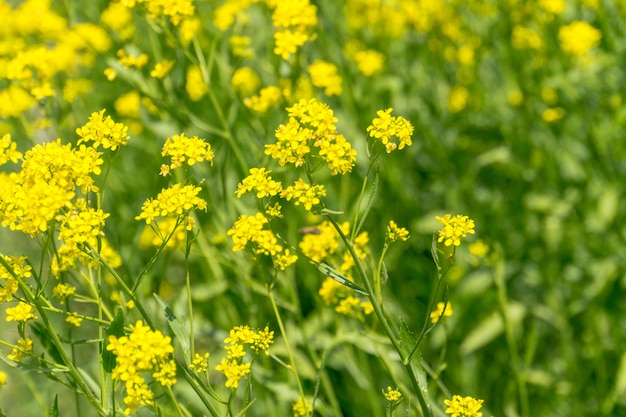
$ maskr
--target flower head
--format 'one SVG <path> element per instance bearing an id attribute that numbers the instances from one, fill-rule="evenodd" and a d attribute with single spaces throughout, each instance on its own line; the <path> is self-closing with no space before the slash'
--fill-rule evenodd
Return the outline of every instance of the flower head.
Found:
<path id="1" fill-rule="evenodd" d="M 407 241 L 410 237 L 407 229 L 398 227 L 398 225 L 392 219 L 387 227 L 387 239 L 391 242 L 395 242 L 399 240 L 403 241 Z"/>
<path id="2" fill-rule="evenodd" d="M 435 310 L 430 313 L 430 319 L 433 324 L 439 321 L 443 317 L 448 317 L 452 316 L 453 312 L 452 307 L 450 303 L 438 302 Z"/>
<path id="3" fill-rule="evenodd" d="M 561 27 L 558 35 L 562 50 L 566 53 L 576 57 L 580 57 L 586 55 L 588 51 L 598 45 L 602 37 L 602 33 L 588 23 L 583 21 L 574 21 L 571 24 Z"/>
<path id="4" fill-rule="evenodd" d="M 388 402 L 395 402 L 399 401 L 402 397 L 402 395 L 399 390 L 395 389 L 392 389 L 391 386 L 388 386 L 386 391 L 383 390 L 383 393 Z"/>
<path id="5" fill-rule="evenodd" d="M 458 395 L 454 395 L 451 400 L 444 400 L 444 403 L 447 407 L 445 413 L 449 414 L 453 417 L 482 417 L 483 413 L 479 411 L 483 404 L 484 400 L 478 400 L 468 396 L 462 397 Z"/>
<path id="6" fill-rule="evenodd" d="M 146 381 L 144 374 L 149 374 L 163 386 L 171 386 L 175 384 L 176 366 L 171 356 L 174 350 L 169 336 L 165 336 L 158 330 L 153 331 L 148 326 L 144 326 L 142 321 L 138 320 L 134 325 L 130 325 L 131 333 L 127 336 L 118 337 L 109 335 L 108 343 L 105 348 L 116 356 L 116 365 L 112 372 L 112 379 L 124 382 L 127 394 L 124 401 L 128 408 L 126 412 L 131 414 L 135 412 L 138 406 L 143 405 L 148 406 L 153 404 L 153 394 Z"/>
<path id="7" fill-rule="evenodd" d="M 411 137 L 414 129 L 412 125 L 408 120 L 401 116 L 391 116 L 392 108 L 377 111 L 377 118 L 373 119 L 372 123 L 367 129 L 369 136 L 380 140 L 386 148 L 387 154 L 396 149 L 402 150 L 404 147 L 413 145 Z M 397 138 L 397 142 L 392 139 Z"/>
<path id="8" fill-rule="evenodd" d="M 288 187 L 281 192 L 280 196 L 288 200 L 294 199 L 296 205 L 302 204 L 309 212 L 313 206 L 319 205 L 321 201 L 320 197 L 326 196 L 326 190 L 322 184 L 312 186 L 305 183 L 302 179 L 298 179 L 293 185 Z"/>
<path id="9" fill-rule="evenodd" d="M 168 138 L 163 146 L 161 154 L 164 157 L 168 156 L 172 158 L 168 171 L 181 167 L 185 162 L 188 166 L 192 166 L 199 162 L 207 161 L 212 164 L 214 153 L 210 144 L 203 139 L 194 136 L 190 138 L 181 133 Z"/>
<path id="10" fill-rule="evenodd" d="M 459 246 L 461 242 L 461 238 L 465 238 L 469 234 L 474 234 L 474 221 L 467 216 L 463 215 L 457 215 L 453 217 L 449 214 L 446 214 L 443 218 L 436 215 L 436 220 L 442 225 L 442 229 L 439 232 L 438 242 L 444 242 L 445 246 L 451 246 L 449 245 Z"/>
<path id="11" fill-rule="evenodd" d="M 35 309 L 30 305 L 23 302 L 19 302 L 17 306 L 10 308 L 12 307 L 6 309 L 6 321 L 9 322 L 13 321 L 18 322 L 24 323 L 31 319 L 38 319 L 33 313 Z"/>
<path id="12" fill-rule="evenodd" d="M 77 128 L 76 132 L 80 137 L 78 144 L 89 142 L 94 142 L 94 148 L 101 146 L 105 149 L 110 149 L 114 151 L 120 146 L 125 146 L 130 138 L 127 133 L 128 127 L 121 123 L 117 123 L 109 116 L 104 117 L 105 109 L 92 113 L 88 121 L 84 126 Z"/>

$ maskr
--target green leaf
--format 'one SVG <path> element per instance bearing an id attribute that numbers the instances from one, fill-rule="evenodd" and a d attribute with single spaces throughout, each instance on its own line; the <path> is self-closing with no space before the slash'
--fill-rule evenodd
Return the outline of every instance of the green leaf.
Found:
<path id="1" fill-rule="evenodd" d="M 49 413 L 49 417 L 59 417 L 58 402 L 58 394 L 56 394 L 54 399 L 52 407 L 50 409 Z"/>
<path id="2" fill-rule="evenodd" d="M 338 282 L 343 285 L 361 294 L 368 295 L 364 288 L 346 278 L 329 265 L 324 263 L 317 263 L 316 266 L 322 273 Z"/>
<path id="3" fill-rule="evenodd" d="M 164 314 L 168 321 L 168 324 L 174 334 L 175 337 L 181 346 L 187 363 L 191 362 L 190 335 L 188 329 L 184 322 L 176 317 L 171 310 L 157 294 L 153 294 L 158 303 L 163 309 Z"/>
<path id="4" fill-rule="evenodd" d="M 104 339 L 101 346 L 101 357 L 104 371 L 110 374 L 116 365 L 116 357 L 112 352 L 106 349 L 107 342 L 110 336 L 120 337 L 124 336 L 124 326 L 125 320 L 122 309 L 118 309 L 114 319 L 106 330 Z"/>
<path id="5" fill-rule="evenodd" d="M 59 351 L 55 345 L 52 341 L 52 339 L 49 335 L 49 331 L 44 325 L 39 322 L 31 322 L 30 327 L 33 332 L 39 340 L 41 345 L 55 362 L 60 364 L 64 364 L 64 361 Z"/>
<path id="6" fill-rule="evenodd" d="M 403 360 L 405 360 L 412 351 L 416 343 L 415 336 L 414 332 L 410 329 L 404 319 L 401 316 L 400 320 L 401 324 L 399 331 L 400 345 L 402 352 Z"/>

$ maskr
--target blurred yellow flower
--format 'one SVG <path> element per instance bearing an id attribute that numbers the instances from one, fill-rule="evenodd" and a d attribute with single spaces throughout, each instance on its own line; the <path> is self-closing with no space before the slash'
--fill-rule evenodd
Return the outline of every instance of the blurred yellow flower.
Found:
<path id="1" fill-rule="evenodd" d="M 208 92 L 208 87 L 203 78 L 201 70 L 198 66 L 191 66 L 187 71 L 185 88 L 188 95 L 191 100 L 195 102 L 201 100 Z"/>
<path id="2" fill-rule="evenodd" d="M 466 107 L 469 100 L 469 92 L 465 87 L 461 86 L 456 86 L 451 89 L 449 96 L 448 108 L 451 113 L 457 113 L 461 111 Z"/>
<path id="3" fill-rule="evenodd" d="M 565 114 L 565 113 L 564 109 L 560 107 L 555 107 L 557 108 L 551 108 L 547 109 L 542 113 L 542 117 L 545 122 L 551 123 L 560 120 Z"/>
<path id="4" fill-rule="evenodd" d="M 558 36 L 561 45 L 561 49 L 566 53 L 576 57 L 580 57 L 588 53 L 590 50 L 598 45 L 601 39 L 602 35 L 601 31 L 595 28 L 588 23 L 583 21 L 575 21 L 568 25 L 561 27 L 559 31 Z"/>

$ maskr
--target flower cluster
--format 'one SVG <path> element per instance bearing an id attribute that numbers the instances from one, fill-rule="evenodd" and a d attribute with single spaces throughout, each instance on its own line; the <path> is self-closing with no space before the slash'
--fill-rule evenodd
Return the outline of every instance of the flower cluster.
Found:
<path id="1" fill-rule="evenodd" d="M 268 327 L 261 331 L 254 331 L 245 325 L 236 327 L 230 330 L 229 336 L 224 341 L 227 354 L 217 366 L 215 369 L 224 374 L 227 379 L 225 384 L 227 388 L 237 389 L 241 377 L 246 377 L 250 372 L 251 366 L 250 362 L 244 363 L 243 361 L 246 355 L 246 347 L 257 354 L 262 352 L 265 356 L 269 355 L 269 347 L 273 342 L 274 331 L 269 331 Z"/>
<path id="2" fill-rule="evenodd" d="M 356 62 L 358 70 L 366 77 L 371 77 L 379 73 L 382 69 L 384 64 L 385 58 L 383 54 L 377 51 L 370 49 L 362 50 L 355 53 L 353 60 Z"/>
<path id="3" fill-rule="evenodd" d="M 20 338 L 17 343 L 17 346 L 13 348 L 12 352 L 6 356 L 8 359 L 15 362 L 21 362 L 22 358 L 28 355 L 32 352 L 33 348 L 33 343 L 32 339 L 28 338 Z"/>
<path id="4" fill-rule="evenodd" d="M 453 310 L 450 302 L 445 303 L 443 302 L 438 302 L 435 310 L 430 313 L 430 319 L 433 324 L 439 321 L 443 317 L 449 317 L 453 315 Z"/>
<path id="5" fill-rule="evenodd" d="M 158 194 L 156 199 L 149 199 L 143 203 L 140 215 L 135 217 L 136 220 L 144 219 L 149 226 L 157 217 L 172 217 L 177 219 L 187 215 L 192 209 L 205 210 L 207 206 L 207 202 L 198 196 L 202 188 L 198 186 L 188 185 L 184 186 L 178 183 L 166 189 L 164 189 Z M 191 230 L 193 226 L 193 221 L 187 221 L 187 230 Z"/>
<path id="6" fill-rule="evenodd" d="M 0 165 L 6 164 L 9 160 L 13 163 L 17 163 L 18 161 L 22 159 L 22 153 L 16 150 L 17 144 L 11 140 L 11 134 L 4 134 L 0 140 Z"/>
<path id="7" fill-rule="evenodd" d="M 145 4 L 146 7 L 149 14 L 150 19 L 157 21 L 161 15 L 169 18 L 170 22 L 175 26 L 188 19 L 194 15 L 195 9 L 193 4 L 193 0 L 129 0 L 121 3 L 130 7 L 134 7 L 138 4 Z"/>
<path id="8" fill-rule="evenodd" d="M 395 389 L 392 389 L 391 386 L 388 386 L 386 391 L 383 390 L 383 394 L 388 402 L 395 402 L 399 401 L 402 397 L 402 395 L 399 390 Z"/>
<path id="9" fill-rule="evenodd" d="M 163 335 L 159 330 L 153 331 L 148 326 L 144 326 L 142 321 L 138 320 L 135 324 L 130 326 L 132 332 L 127 336 L 118 337 L 110 335 L 106 349 L 116 355 L 116 365 L 112 372 L 112 378 L 125 384 L 127 396 L 123 399 L 127 407 L 126 414 L 134 414 L 139 406 L 150 406 L 154 404 L 154 394 L 150 389 L 142 373 L 148 373 L 163 386 L 171 386 L 175 384 L 176 365 L 171 355 L 174 350 L 171 344 L 171 337 Z"/>
<path id="10" fill-rule="evenodd" d="M 391 116 L 392 108 L 385 110 L 381 110 L 377 111 L 377 118 L 373 119 L 372 123 L 367 129 L 369 136 L 380 140 L 385 147 L 388 154 L 396 149 L 402 150 L 406 146 L 412 146 L 412 141 L 411 137 L 414 129 L 412 125 L 408 120 L 401 116 Z M 393 141 L 393 137 L 397 138 L 398 142 Z"/>
<path id="11" fill-rule="evenodd" d="M 304 398 L 300 397 L 296 403 L 292 406 L 293 416 L 296 417 L 301 417 L 306 415 L 310 415 L 313 411 L 313 408 L 311 404 Z"/>
<path id="12" fill-rule="evenodd" d="M 210 355 L 209 353 L 205 353 L 204 355 L 200 355 L 200 354 L 196 352 L 191 364 L 189 366 L 190 370 L 194 371 L 199 374 L 207 371 L 210 364 L 208 363 Z"/>
<path id="13" fill-rule="evenodd" d="M 250 175 L 242 180 L 242 182 L 238 184 L 238 188 L 236 194 L 238 198 L 244 194 L 252 191 L 256 192 L 256 197 L 260 199 L 261 198 L 274 196 L 278 194 L 282 191 L 282 185 L 280 182 L 273 180 L 270 175 L 271 171 L 263 168 L 251 168 L 249 171 Z"/>
<path id="14" fill-rule="evenodd" d="M 172 170 L 180 167 L 186 162 L 189 167 L 199 162 L 206 161 L 213 162 L 214 154 L 211 145 L 204 140 L 195 136 L 190 138 L 186 137 L 184 133 L 167 138 L 161 153 L 162 157 L 171 156 L 171 161 L 170 165 L 162 165 L 161 170 L 161 175 L 165 175 Z"/>
<path id="15" fill-rule="evenodd" d="M 269 86 L 260 90 L 259 94 L 251 97 L 246 97 L 243 102 L 245 106 L 251 110 L 261 113 L 263 113 L 267 111 L 281 100 L 283 95 L 281 91 L 278 87 L 274 86 Z"/>
<path id="16" fill-rule="evenodd" d="M 593 48 L 598 45 L 602 37 L 602 33 L 588 23 L 583 21 L 574 21 L 574 22 L 566 26 L 561 27 L 558 34 L 558 37 L 561 44 L 561 48 L 564 52 L 577 57 L 581 57 L 585 55 Z"/>
<path id="17" fill-rule="evenodd" d="M 234 244 L 232 249 L 234 252 L 244 250 L 251 243 L 255 254 L 261 254 L 273 257 L 275 266 L 280 270 L 284 270 L 291 265 L 296 262 L 298 256 L 291 253 L 289 249 L 285 249 L 277 242 L 277 238 L 271 230 L 264 229 L 264 225 L 269 222 L 268 218 L 262 213 L 257 213 L 253 216 L 245 215 L 241 215 L 235 223 L 232 228 L 228 230 L 227 234 L 232 237 Z"/>
<path id="18" fill-rule="evenodd" d="M 61 304 L 63 304 L 67 298 L 75 294 L 77 288 L 73 286 L 62 283 L 59 283 L 53 288 L 52 295 L 54 298 L 58 298 L 61 300 Z"/>
<path id="19" fill-rule="evenodd" d="M 407 229 L 398 227 L 395 221 L 390 221 L 387 227 L 387 232 L 386 237 L 389 242 L 403 241 L 407 241 L 410 237 Z"/>
<path id="20" fill-rule="evenodd" d="M 305 163 L 305 156 L 311 152 L 312 147 L 317 147 L 321 158 L 327 163 L 333 175 L 349 173 L 356 162 L 356 152 L 348 141 L 341 135 L 337 133 L 335 124 L 337 120 L 334 116 L 332 110 L 325 104 L 313 99 L 303 99 L 288 109 L 289 120 L 286 125 L 282 124 L 276 130 L 276 143 L 265 146 L 265 154 L 270 155 L 273 159 L 277 159 L 280 167 L 292 162 L 297 168 Z"/>
<path id="21" fill-rule="evenodd" d="M 310 75 L 312 83 L 315 87 L 324 88 L 324 93 L 328 96 L 337 95 L 341 95 L 342 91 L 342 80 L 338 73 L 337 67 L 333 64 L 321 60 L 317 60 L 306 69 Z"/>
<path id="22" fill-rule="evenodd" d="M 19 302 L 15 307 L 9 308 L 6 309 L 6 321 L 9 322 L 13 321 L 18 322 L 24 323 L 29 320 L 38 318 L 33 314 L 34 309 L 31 305 L 23 302 Z"/>
<path id="23" fill-rule="evenodd" d="M 0 175 L 0 217 L 3 226 L 32 235 L 47 231 L 49 223 L 69 204 L 76 194 L 76 188 L 79 187 L 81 192 L 98 191 L 91 175 L 99 175 L 101 171 L 100 166 L 103 162 L 101 154 L 93 148 L 82 145 L 78 148 L 73 148 L 71 144 L 63 145 L 59 139 L 53 142 L 37 145 L 25 153 L 20 172 Z"/>
<path id="24" fill-rule="evenodd" d="M 475 234 L 474 228 L 475 226 L 474 221 L 467 216 L 463 215 L 457 215 L 453 217 L 449 214 L 446 214 L 443 218 L 438 216 L 434 218 L 442 225 L 442 229 L 439 232 L 438 242 L 444 242 L 445 246 L 460 246 L 461 238 L 465 238 L 469 234 Z"/>
<path id="25" fill-rule="evenodd" d="M 286 60 L 293 54 L 308 40 L 314 38 L 311 34 L 312 30 L 318 23 L 316 6 L 310 4 L 309 0 L 293 0 L 289 1 L 282 1 L 270 2 L 273 6 L 272 22 L 275 29 L 274 35 L 275 41 L 274 53 L 282 58 Z"/>
<path id="26" fill-rule="evenodd" d="M 444 400 L 444 404 L 447 406 L 445 413 L 449 414 L 453 417 L 482 417 L 483 413 L 479 411 L 483 404 L 484 400 L 478 400 L 471 397 L 470 396 L 462 397 L 458 395 L 454 395 L 451 400 Z"/>
<path id="27" fill-rule="evenodd" d="M 321 202 L 320 197 L 324 197 L 326 194 L 326 190 L 323 185 L 314 185 L 312 186 L 306 183 L 302 179 L 298 179 L 293 185 L 282 190 L 280 196 L 288 201 L 294 199 L 296 205 L 302 204 L 309 212 L 313 206 L 318 206 Z"/>
<path id="28" fill-rule="evenodd" d="M 191 100 L 195 102 L 200 101 L 208 92 L 208 88 L 207 84 L 204 79 L 200 67 L 194 65 L 189 67 L 186 74 L 186 81 L 185 88 L 188 95 Z"/>
<path id="29" fill-rule="evenodd" d="M 69 76 L 81 73 L 80 68 L 92 66 L 96 56 L 110 48 L 111 40 L 105 30 L 95 24 L 86 22 L 82 23 L 74 22 L 70 25 L 69 20 L 53 11 L 52 1 L 30 1 L 18 2 L 1 2 L 3 20 L 1 58 L 2 66 L 0 73 L 0 118 L 23 117 L 34 112 L 28 112 L 32 108 L 40 104 L 39 100 L 61 96 L 57 87 L 65 84 Z M 36 112 L 42 115 L 46 112 Z"/>
<path id="30" fill-rule="evenodd" d="M 330 222 L 324 221 L 313 228 L 311 233 L 306 233 L 303 237 L 299 244 L 300 251 L 309 258 L 317 262 L 320 262 L 335 252 L 339 246 L 339 236 L 338 234 Z M 346 223 L 342 225 L 342 229 L 348 229 L 349 225 Z"/>
<path id="31" fill-rule="evenodd" d="M 93 142 L 93 147 L 97 148 L 101 146 L 105 149 L 110 149 L 114 151 L 120 146 L 125 146 L 130 138 L 127 133 L 128 127 L 121 123 L 117 123 L 109 116 L 104 117 L 105 109 L 92 113 L 87 123 L 83 126 L 76 129 L 76 133 L 81 137 L 77 144 Z"/>
<path id="32" fill-rule="evenodd" d="M 26 257 L 24 256 L 19 257 L 0 255 L 9 266 L 11 270 L 11 272 L 4 267 L 4 265 L 0 264 L 0 303 L 8 302 L 13 300 L 13 298 L 19 287 L 18 281 L 14 277 L 12 273 L 21 278 L 28 278 L 32 276 L 32 267 L 26 263 Z"/>

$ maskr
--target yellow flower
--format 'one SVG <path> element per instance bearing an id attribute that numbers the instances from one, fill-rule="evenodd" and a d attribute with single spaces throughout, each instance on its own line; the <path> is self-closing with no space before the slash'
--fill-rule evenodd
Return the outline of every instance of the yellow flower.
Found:
<path id="1" fill-rule="evenodd" d="M 293 405 L 292 409 L 294 417 L 299 417 L 304 416 L 308 414 L 310 415 L 313 411 L 313 408 L 311 404 L 305 399 L 301 397 L 300 397 L 297 402 Z"/>
<path id="2" fill-rule="evenodd" d="M 6 372 L 0 371 L 0 387 L 1 387 L 6 384 L 7 378 L 8 376 Z"/>
<path id="3" fill-rule="evenodd" d="M 268 219 L 261 213 L 257 213 L 253 216 L 245 215 L 241 215 L 234 224 L 232 228 L 228 230 L 227 234 L 232 237 L 234 244 L 232 251 L 237 252 L 245 249 L 249 242 L 255 246 L 255 253 L 274 256 L 281 252 L 283 248 L 277 243 L 277 239 L 271 230 L 262 229 L 267 222 L 268 224 Z"/>
<path id="4" fill-rule="evenodd" d="M 282 96 L 282 92 L 278 87 L 274 86 L 270 86 L 262 89 L 259 93 L 259 95 L 248 97 L 244 99 L 244 105 L 248 108 L 259 113 L 263 113 L 267 111 L 281 100 Z"/>
<path id="5" fill-rule="evenodd" d="M 396 117 L 390 115 L 394 108 L 389 108 L 386 110 L 381 110 L 377 111 L 377 118 L 373 119 L 372 123 L 367 129 L 369 136 L 381 140 L 382 144 L 386 146 L 386 152 L 389 153 L 396 149 L 402 150 L 406 146 L 411 146 L 412 142 L 411 137 L 413 133 L 413 126 L 408 120 L 401 116 Z M 398 142 L 393 140 L 394 137 L 397 138 Z"/>
<path id="6" fill-rule="evenodd" d="M 461 86 L 456 86 L 451 89 L 448 104 L 448 108 L 451 113 L 457 113 L 461 111 L 466 107 L 469 100 L 469 92 L 465 87 Z"/>
<path id="7" fill-rule="evenodd" d="M 162 79 L 170 72 L 173 67 L 175 63 L 173 60 L 164 60 L 156 64 L 153 70 L 151 70 L 150 75 L 152 78 Z"/>
<path id="8" fill-rule="evenodd" d="M 61 304 L 63 304 L 66 298 L 74 295 L 77 289 L 76 287 L 62 283 L 58 283 L 53 289 L 52 296 L 61 300 Z"/>
<path id="9" fill-rule="evenodd" d="M 143 203 L 141 213 L 134 219 L 139 220 L 145 219 L 147 225 L 151 224 L 156 217 L 168 217 L 179 218 L 182 216 L 188 217 L 188 213 L 193 209 L 206 210 L 207 202 L 198 196 L 202 188 L 197 186 L 189 185 L 184 186 L 177 183 L 170 187 L 161 191 L 158 195 L 156 199 L 148 199 Z M 187 222 L 187 230 L 191 230 L 193 226 L 193 222 Z"/>
<path id="10" fill-rule="evenodd" d="M 443 317 L 448 317 L 452 316 L 453 312 L 452 307 L 450 303 L 438 302 L 435 310 L 430 313 L 430 319 L 433 324 L 439 321 L 443 313 Z"/>
<path id="11" fill-rule="evenodd" d="M 210 355 L 208 352 L 203 355 L 198 354 L 200 353 L 195 353 L 194 358 L 189 366 L 190 369 L 198 373 L 202 373 L 208 370 L 209 363 L 208 363 Z"/>
<path id="12" fill-rule="evenodd" d="M 585 56 L 590 50 L 598 45 L 601 39 L 602 35 L 601 31 L 595 28 L 588 23 L 583 21 L 574 21 L 574 22 L 566 26 L 561 27 L 559 31 L 558 36 L 561 45 L 561 49 L 566 53 L 577 57 Z"/>
<path id="13" fill-rule="evenodd" d="M 399 401 L 402 397 L 402 395 L 399 390 L 395 389 L 392 389 L 390 385 L 389 387 L 388 385 L 386 393 L 383 389 L 383 393 L 388 402 L 395 402 Z"/>
<path id="14" fill-rule="evenodd" d="M 560 120 L 565 114 L 565 113 L 564 109 L 560 107 L 555 107 L 557 108 L 551 108 L 547 109 L 542 113 L 542 117 L 545 122 L 551 123 Z"/>
<path id="15" fill-rule="evenodd" d="M 187 71 L 185 88 L 188 95 L 191 100 L 195 102 L 200 101 L 208 92 L 208 87 L 203 78 L 201 70 L 198 66 L 191 66 Z"/>
<path id="16" fill-rule="evenodd" d="M 310 4 L 308 0 L 291 0 L 287 1 L 272 2 L 273 9 L 272 20 L 275 31 L 274 33 L 275 43 L 274 53 L 284 59 L 288 59 L 301 46 L 308 40 L 312 38 L 310 34 L 317 23 L 317 10 L 316 6 Z"/>
<path id="17" fill-rule="evenodd" d="M 564 12 L 565 4 L 565 0 L 539 0 L 539 6 L 547 12 L 553 14 L 558 15 Z"/>
<path id="18" fill-rule="evenodd" d="M 194 136 L 190 138 L 186 137 L 184 133 L 167 138 L 161 153 L 162 157 L 171 156 L 170 170 L 176 169 L 182 166 L 186 162 L 187 166 L 192 166 L 199 162 L 207 161 L 212 164 L 214 153 L 210 144 L 203 139 Z"/>
<path id="19" fill-rule="evenodd" d="M 327 96 L 338 95 L 342 94 L 342 80 L 337 71 L 337 67 L 331 63 L 319 60 L 317 60 L 309 66 L 307 70 L 311 77 L 312 83 L 315 87 L 324 88 L 324 92 Z"/>
<path id="20" fill-rule="evenodd" d="M 17 306 L 10 308 L 6 308 L 6 321 L 9 322 L 13 321 L 25 323 L 27 321 L 31 319 L 38 319 L 33 313 L 35 309 L 30 305 L 23 302 L 19 302 Z"/>
<path id="21" fill-rule="evenodd" d="M 231 80 L 231 86 L 235 92 L 244 96 L 249 96 L 257 90 L 261 84 L 260 78 L 256 72 L 251 68 L 249 67 L 241 67 L 234 71 Z"/>
<path id="22" fill-rule="evenodd" d="M 321 202 L 320 197 L 326 196 L 326 189 L 322 184 L 314 185 L 310 185 L 306 183 L 301 179 L 298 179 L 294 184 L 281 191 L 280 196 L 288 201 L 295 199 L 295 205 L 302 204 L 306 210 L 310 211 L 313 206 L 318 206 Z"/>
<path id="23" fill-rule="evenodd" d="M 80 327 L 81 324 L 83 320 L 83 318 L 75 316 L 71 315 L 73 316 L 67 316 L 66 318 L 66 322 L 76 327 Z"/>
<path id="24" fill-rule="evenodd" d="M 3 165 L 9 161 L 16 163 L 22 159 L 22 153 L 16 150 L 17 144 L 11 140 L 11 135 L 7 133 L 0 138 L 0 165 Z"/>
<path id="25" fill-rule="evenodd" d="M 117 123 L 109 116 L 104 117 L 105 109 L 92 113 L 87 123 L 83 126 L 75 130 L 80 137 L 78 144 L 94 141 L 93 147 L 97 149 L 100 145 L 105 149 L 110 149 L 114 151 L 120 146 L 125 146 L 130 138 L 127 133 L 128 127 L 121 123 Z"/>
<path id="26" fill-rule="evenodd" d="M 6 356 L 8 359 L 15 362 L 20 362 L 23 357 L 31 353 L 33 348 L 33 343 L 32 339 L 26 339 L 20 338 L 17 343 L 17 346 L 13 348 L 12 352 Z"/>
<path id="27" fill-rule="evenodd" d="M 444 403 L 447 407 L 445 413 L 449 414 L 453 417 L 482 417 L 483 413 L 479 411 L 483 404 L 484 400 L 478 400 L 468 396 L 462 397 L 458 395 L 454 395 L 451 400 L 444 400 Z"/>
<path id="28" fill-rule="evenodd" d="M 356 52 L 354 56 L 354 61 L 356 62 L 358 70 L 366 77 L 370 77 L 378 73 L 382 70 L 384 64 L 385 58 L 383 54 L 379 52 L 374 50 L 369 49 Z"/>
<path id="29" fill-rule="evenodd" d="M 442 225 L 442 229 L 439 232 L 438 242 L 444 242 L 445 246 L 451 246 L 449 245 L 460 246 L 460 238 L 465 238 L 469 234 L 474 234 L 474 221 L 463 215 L 457 215 L 453 217 L 449 214 L 446 214 L 443 218 L 438 216 L 434 218 Z"/>
<path id="30" fill-rule="evenodd" d="M 409 238 L 409 233 L 407 229 L 398 227 L 394 221 L 390 221 L 387 227 L 387 238 L 390 242 L 394 242 L 399 240 L 403 241 L 407 241 Z"/>

